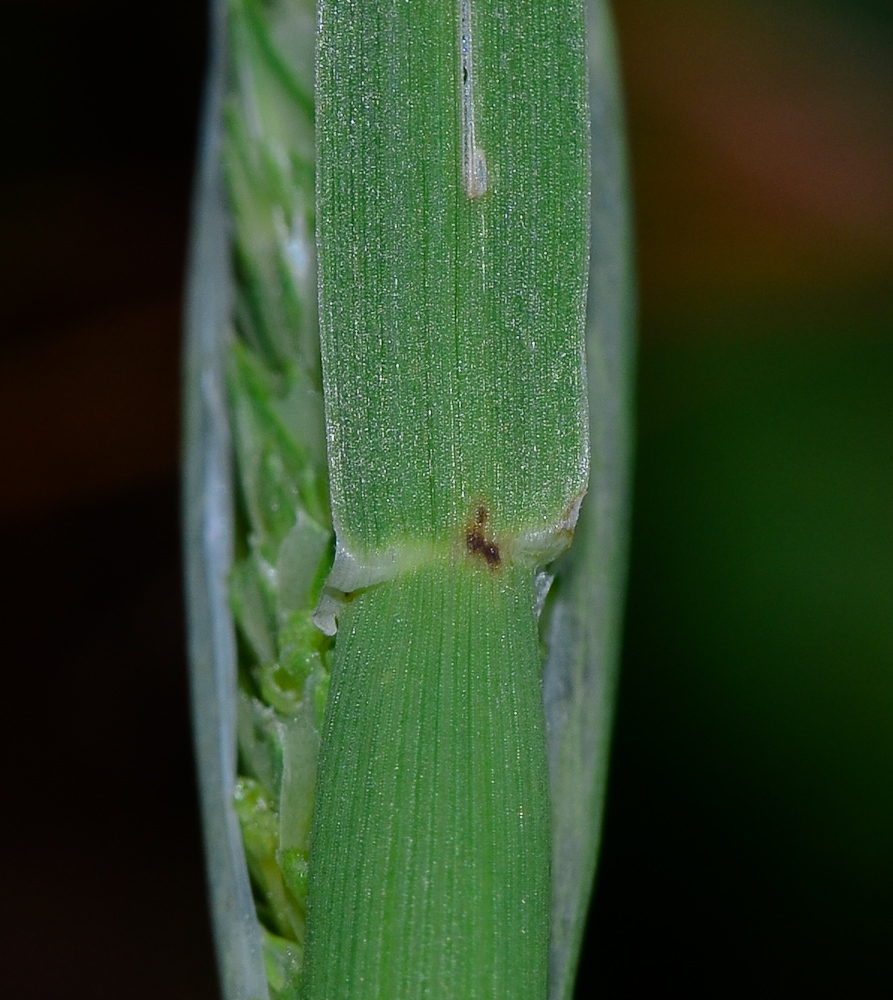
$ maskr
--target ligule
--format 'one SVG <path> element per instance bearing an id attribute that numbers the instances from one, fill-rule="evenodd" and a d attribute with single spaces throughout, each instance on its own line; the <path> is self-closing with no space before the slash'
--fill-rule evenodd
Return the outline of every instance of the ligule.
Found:
<path id="1" fill-rule="evenodd" d="M 424 997 L 470 1000 L 543 1000 L 546 994 L 549 897 L 549 815 L 540 689 L 539 652 L 532 580 L 528 571 L 508 568 L 494 571 L 471 557 L 435 564 L 357 594 L 341 613 L 320 762 L 310 871 L 306 998 L 310 1000 L 407 1000 Z"/>

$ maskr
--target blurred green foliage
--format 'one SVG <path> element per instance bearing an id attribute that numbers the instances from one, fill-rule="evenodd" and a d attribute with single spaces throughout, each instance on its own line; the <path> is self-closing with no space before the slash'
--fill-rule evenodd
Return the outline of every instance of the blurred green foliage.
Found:
<path id="1" fill-rule="evenodd" d="M 617 0 L 628 86 L 633 172 L 638 199 L 642 296 L 637 470 L 628 615 L 604 842 L 585 967 L 605 998 L 679 986 L 696 995 L 888 996 L 893 980 L 893 381 L 893 133 L 883 109 L 893 106 L 893 5 L 879 0 L 799 0 L 795 2 L 674 0 L 672 17 L 639 0 Z"/>
<path id="2" fill-rule="evenodd" d="M 636 981 L 652 986 L 720 976 L 743 988 L 818 990 L 820 995 L 883 995 L 890 985 L 893 902 L 893 345 L 893 293 L 884 287 L 854 293 L 768 296 L 758 303 L 721 303 L 656 318 L 640 357 L 640 421 L 629 613 L 606 837 L 592 931 L 590 960 L 621 995 Z"/>

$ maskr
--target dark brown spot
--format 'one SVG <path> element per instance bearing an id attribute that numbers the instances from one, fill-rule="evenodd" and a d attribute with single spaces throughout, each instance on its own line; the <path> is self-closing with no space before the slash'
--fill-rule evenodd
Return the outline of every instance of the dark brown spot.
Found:
<path id="1" fill-rule="evenodd" d="M 498 546 L 494 542 L 489 542 L 484 545 L 481 553 L 487 562 L 492 566 L 500 565 L 500 555 Z"/>
<path id="2" fill-rule="evenodd" d="M 467 550 L 472 554 L 481 557 L 492 568 L 499 567 L 501 560 L 500 549 L 493 537 L 487 537 L 485 526 L 489 518 L 489 513 L 485 505 L 479 504 L 475 508 L 474 520 L 467 528 L 465 537 Z"/>

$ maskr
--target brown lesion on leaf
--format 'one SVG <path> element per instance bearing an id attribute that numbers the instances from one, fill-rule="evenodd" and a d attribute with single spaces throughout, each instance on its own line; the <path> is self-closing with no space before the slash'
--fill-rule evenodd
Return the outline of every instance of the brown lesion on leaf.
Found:
<path id="1" fill-rule="evenodd" d="M 466 550 L 473 556 L 479 557 L 492 569 L 497 569 L 501 563 L 500 548 L 492 534 L 488 530 L 489 512 L 487 506 L 481 502 L 476 502 L 473 506 L 472 514 L 466 526 L 465 535 Z"/>

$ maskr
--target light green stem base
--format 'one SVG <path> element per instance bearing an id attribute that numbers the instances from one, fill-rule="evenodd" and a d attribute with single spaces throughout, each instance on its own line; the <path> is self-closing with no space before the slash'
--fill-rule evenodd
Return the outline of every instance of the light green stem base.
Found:
<path id="1" fill-rule="evenodd" d="M 341 614 L 319 768 L 311 847 L 305 981 L 308 1000 L 545 1000 L 549 923 L 549 806 L 541 695 L 541 663 L 531 570 L 468 557 L 428 567 L 357 593 Z"/>

